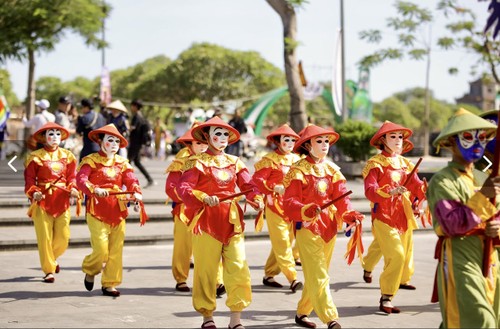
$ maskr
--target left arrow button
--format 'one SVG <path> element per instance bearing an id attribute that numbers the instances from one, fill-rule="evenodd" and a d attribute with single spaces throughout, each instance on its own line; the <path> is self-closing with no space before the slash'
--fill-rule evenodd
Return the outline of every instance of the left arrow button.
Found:
<path id="1" fill-rule="evenodd" d="M 8 166 L 15 172 L 19 171 L 12 165 L 12 163 L 17 157 L 17 155 L 16 155 L 8 162 Z"/>

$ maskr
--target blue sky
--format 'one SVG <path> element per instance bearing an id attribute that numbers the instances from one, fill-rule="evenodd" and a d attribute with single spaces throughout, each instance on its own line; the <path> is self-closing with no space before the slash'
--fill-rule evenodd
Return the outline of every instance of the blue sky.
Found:
<path id="1" fill-rule="evenodd" d="M 267 60 L 283 69 L 282 24 L 277 13 L 263 0 L 142 0 L 110 0 L 113 10 L 106 24 L 106 39 L 111 45 L 106 51 L 106 64 L 110 70 L 119 69 L 134 65 L 154 56 L 162 54 L 174 59 L 195 42 L 209 42 L 236 50 L 256 50 Z M 310 0 L 305 6 L 298 10 L 298 38 L 301 44 L 298 50 L 298 58 L 303 61 L 306 76 L 309 81 L 331 79 L 334 47 L 340 22 L 339 0 Z M 394 0 L 345 0 L 345 32 L 346 78 L 358 81 L 357 63 L 361 57 L 378 48 L 358 39 L 359 31 L 375 28 L 385 29 L 386 18 L 395 13 Z M 101 52 L 86 47 L 80 37 L 68 33 L 52 52 L 37 55 L 36 78 L 43 76 L 55 76 L 67 81 L 79 76 L 90 78 L 100 75 L 101 61 Z M 446 52 L 437 50 L 432 52 L 430 86 L 436 97 L 450 102 L 468 92 L 468 82 L 477 79 L 469 75 L 469 68 L 476 61 L 475 57 L 463 51 Z M 411 87 L 423 87 L 425 83 L 425 61 L 389 61 L 371 71 L 370 94 L 374 101 L 380 101 L 394 93 Z M 27 63 L 8 61 L 6 67 L 10 71 L 15 93 L 23 100 L 27 89 Z M 460 1 L 475 10 L 482 25 L 486 21 L 488 1 Z M 432 28 L 434 41 L 443 33 L 443 21 L 439 20 Z M 418 0 L 418 4 L 434 11 L 436 0 Z M 449 65 L 457 66 L 463 71 L 457 76 L 451 76 L 446 72 Z"/>

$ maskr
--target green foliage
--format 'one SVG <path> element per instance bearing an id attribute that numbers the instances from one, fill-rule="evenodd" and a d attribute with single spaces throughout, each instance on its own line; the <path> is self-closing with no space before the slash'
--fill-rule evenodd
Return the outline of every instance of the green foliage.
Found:
<path id="1" fill-rule="evenodd" d="M 413 112 L 411 112 L 408 106 L 404 102 L 399 99 L 395 97 L 387 98 L 377 105 L 376 117 L 377 121 L 383 122 L 387 120 L 400 124 L 411 129 L 419 128 L 421 122 L 415 117 Z"/>
<path id="2" fill-rule="evenodd" d="M 15 94 L 12 88 L 12 84 L 10 80 L 10 75 L 8 71 L 4 69 L 0 69 L 0 95 L 3 93 L 10 107 L 19 105 L 19 100 Z"/>
<path id="3" fill-rule="evenodd" d="M 401 59 L 406 55 L 411 59 L 420 60 L 424 58 L 429 52 L 429 46 L 427 40 L 415 38 L 423 28 L 433 21 L 432 13 L 427 9 L 419 7 L 418 5 L 410 2 L 400 1 L 396 1 L 395 5 L 397 12 L 397 16 L 387 18 L 387 27 L 396 32 L 399 46 L 398 48 L 388 47 L 377 50 L 363 57 L 357 64 L 361 67 L 371 68 L 380 64 L 386 60 Z M 361 39 L 371 43 L 381 44 L 382 40 L 382 33 L 378 30 L 362 31 L 359 35 Z M 415 46 L 420 43 L 420 46 Z"/>
<path id="4" fill-rule="evenodd" d="M 169 100 L 180 103 L 187 103 L 197 98 L 206 102 L 229 99 L 235 99 L 263 93 L 276 88 L 285 84 L 284 73 L 279 69 L 262 58 L 256 51 L 235 51 L 207 43 L 198 43 L 185 51 L 162 72 L 154 78 L 164 96 Z"/>
<path id="5" fill-rule="evenodd" d="M 343 152 L 343 154 L 351 158 L 353 162 L 365 161 L 377 151 L 371 146 L 369 142 L 373 135 L 376 133 L 377 129 L 365 122 L 349 120 L 336 127 L 336 131 L 340 134 L 341 137 L 335 145 Z"/>
<path id="6" fill-rule="evenodd" d="M 437 8 L 451 21 L 446 26 L 449 32 L 449 35 L 439 38 L 438 42 L 438 46 L 444 49 L 458 49 L 462 48 L 477 57 L 477 63 L 469 69 L 471 74 L 478 75 L 482 73 L 486 73 L 494 78 L 498 85 L 500 81 L 498 69 L 500 66 L 500 41 L 492 39 L 492 31 L 483 34 L 483 29 L 485 22 L 478 20 L 472 9 L 461 6 L 457 0 L 439 0 Z M 448 70 L 455 74 L 459 71 L 457 67 L 453 67 Z"/>
<path id="7" fill-rule="evenodd" d="M 104 42 L 96 36 L 101 29 L 101 20 L 109 14 L 111 7 L 105 2 L 101 0 L 3 0 L 0 9 L 0 54 L 0 61 L 10 58 L 20 60 L 28 58 L 30 52 L 52 51 L 66 32 L 74 32 L 84 38 L 86 44 L 95 46 L 99 48 L 105 46 Z"/>

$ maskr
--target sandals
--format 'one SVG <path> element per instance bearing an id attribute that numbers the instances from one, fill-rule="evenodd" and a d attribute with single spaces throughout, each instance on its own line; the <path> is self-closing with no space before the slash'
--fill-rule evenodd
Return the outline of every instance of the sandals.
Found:
<path id="1" fill-rule="evenodd" d="M 292 293 L 294 293 L 298 290 L 301 290 L 303 287 L 303 283 L 299 281 L 295 280 L 291 283 L 290 287 L 290 291 L 291 289 Z"/>
<path id="2" fill-rule="evenodd" d="M 363 272 L 363 280 L 367 283 L 371 283 L 372 281 L 372 279 L 371 272 L 369 272 L 365 270 Z"/>
<path id="3" fill-rule="evenodd" d="M 316 328 L 316 324 L 313 322 L 309 320 L 307 315 L 303 315 L 299 317 L 297 314 L 295 317 L 295 323 L 302 327 L 309 328 L 313 329 Z"/>
<path id="4" fill-rule="evenodd" d="M 245 329 L 243 325 L 242 324 L 238 324 L 236 325 L 233 327 L 232 328 L 229 324 L 228 326 L 228 329 Z"/>
<path id="5" fill-rule="evenodd" d="M 215 329 L 217 328 L 214 321 L 213 320 L 210 320 L 203 322 L 201 326 L 202 329 Z"/>
<path id="6" fill-rule="evenodd" d="M 392 305 L 391 300 L 390 298 L 382 296 L 380 299 L 379 310 L 383 312 L 388 314 L 395 313 L 395 314 L 400 313 L 400 309 Z M 384 303 L 386 303 L 385 307 L 384 304 Z"/>
<path id="7" fill-rule="evenodd" d="M 186 282 L 180 282 L 182 283 L 177 283 L 175 287 L 175 291 L 176 290 L 180 292 L 190 292 L 190 288 L 188 287 Z"/>
<path id="8" fill-rule="evenodd" d="M 204 329 L 216 329 L 217 327 L 216 328 L 214 320 L 210 320 L 206 321 L 201 324 L 201 328 Z"/>

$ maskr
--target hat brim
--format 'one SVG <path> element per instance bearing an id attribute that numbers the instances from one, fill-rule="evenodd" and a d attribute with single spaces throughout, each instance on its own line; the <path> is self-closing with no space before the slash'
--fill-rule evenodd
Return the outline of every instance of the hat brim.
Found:
<path id="1" fill-rule="evenodd" d="M 211 119 L 203 123 L 192 129 L 191 133 L 194 139 L 198 141 L 203 143 L 208 144 L 208 141 L 204 133 L 205 128 L 212 127 L 212 126 L 216 127 L 220 127 L 228 130 L 229 132 L 228 144 L 232 144 L 236 142 L 240 139 L 240 135 L 238 131 L 233 127 L 223 121 L 217 117 L 218 120 Z"/>
<path id="2" fill-rule="evenodd" d="M 120 148 L 123 148 L 128 146 L 128 142 L 117 130 L 117 133 L 104 129 L 100 128 L 89 132 L 88 137 L 90 138 L 89 139 L 95 142 L 100 145 L 102 141 L 99 136 L 101 134 L 105 134 L 112 135 L 120 139 Z"/>
<path id="3" fill-rule="evenodd" d="M 47 130 L 52 129 L 56 129 L 61 131 L 61 141 L 67 139 L 69 136 L 69 131 L 63 127 L 55 123 L 48 123 L 43 126 L 39 129 L 33 134 L 33 138 L 39 143 L 43 144 L 46 142 L 45 133 Z"/>

